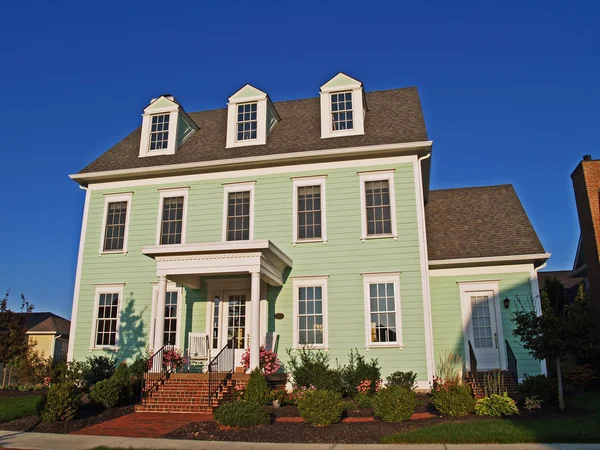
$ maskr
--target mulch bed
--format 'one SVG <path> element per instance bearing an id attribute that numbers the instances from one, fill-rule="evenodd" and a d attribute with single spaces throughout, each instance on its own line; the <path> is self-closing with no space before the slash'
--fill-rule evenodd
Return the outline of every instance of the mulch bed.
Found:
<path id="1" fill-rule="evenodd" d="M 45 392 L 44 390 L 22 391 L 10 389 L 0 389 L 0 399 L 5 398 L 17 397 L 36 396 L 42 396 Z"/>

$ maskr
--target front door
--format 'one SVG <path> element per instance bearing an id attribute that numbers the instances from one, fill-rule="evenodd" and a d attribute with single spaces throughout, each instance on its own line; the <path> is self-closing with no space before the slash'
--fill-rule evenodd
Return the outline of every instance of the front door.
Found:
<path id="1" fill-rule="evenodd" d="M 236 353 L 235 358 L 236 366 L 240 366 L 242 356 L 248 346 L 248 342 L 250 303 L 250 291 L 241 290 L 239 291 L 225 291 L 223 300 L 219 308 L 221 317 L 219 329 L 220 341 L 220 348 L 223 348 L 231 338 L 234 338 L 236 349 Z"/>
<path id="2" fill-rule="evenodd" d="M 468 292 L 471 315 L 468 331 L 469 339 L 472 345 L 477 361 L 477 366 L 478 370 L 484 370 L 501 369 L 500 354 L 499 347 L 498 324 L 493 291 L 482 291 L 480 292 Z"/>

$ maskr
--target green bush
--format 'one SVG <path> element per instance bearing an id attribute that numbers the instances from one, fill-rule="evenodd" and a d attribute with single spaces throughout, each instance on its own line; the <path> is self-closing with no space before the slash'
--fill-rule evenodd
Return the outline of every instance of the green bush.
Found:
<path id="1" fill-rule="evenodd" d="M 475 409 L 477 415 L 482 415 L 499 417 L 503 415 L 509 416 L 507 415 L 519 414 L 519 411 L 513 399 L 509 397 L 506 391 L 503 395 L 493 394 L 491 396 L 478 399 L 476 404 Z"/>
<path id="2" fill-rule="evenodd" d="M 39 403 L 39 411 L 41 420 L 45 422 L 49 422 L 68 421 L 76 417 L 78 411 L 81 403 L 81 393 L 77 386 L 67 383 L 54 383 L 49 388 L 46 397 Z"/>
<path id="3" fill-rule="evenodd" d="M 409 387 L 403 386 L 390 386 L 379 391 L 372 401 L 374 414 L 377 417 L 387 422 L 398 422 L 410 419 L 416 407 L 416 394 Z"/>
<path id="4" fill-rule="evenodd" d="M 270 419 L 269 415 L 264 407 L 259 407 L 255 403 L 243 401 L 238 402 L 231 402 L 225 403 L 215 410 L 213 418 L 219 425 L 226 426 L 244 428 L 248 428 L 260 425 L 270 424 Z"/>
<path id="5" fill-rule="evenodd" d="M 293 384 L 296 388 L 313 386 L 321 390 L 329 390 L 338 392 L 342 392 L 340 375 L 338 371 L 329 367 L 329 355 L 322 352 L 304 348 L 293 354 L 288 348 L 287 353 L 289 357 L 288 367 L 288 371 L 292 376 Z"/>
<path id="6" fill-rule="evenodd" d="M 551 405 L 557 405 L 558 401 L 558 388 L 556 379 L 550 378 L 543 375 L 538 375 L 536 376 L 528 376 L 519 384 L 518 389 L 519 395 L 522 399 L 536 397 L 544 403 Z"/>
<path id="7" fill-rule="evenodd" d="M 371 381 L 371 394 L 375 393 L 376 386 L 381 377 L 380 368 L 377 359 L 371 359 L 370 362 L 366 362 L 365 358 L 356 351 L 351 350 L 348 356 L 348 365 L 337 367 L 340 373 L 342 386 L 342 394 L 353 397 L 358 393 L 357 388 L 365 379 Z"/>
<path id="8" fill-rule="evenodd" d="M 139 379 L 143 378 L 144 373 L 148 372 L 148 361 L 151 355 L 147 349 L 144 352 L 138 353 L 131 363 L 129 365 L 131 375 Z"/>
<path id="9" fill-rule="evenodd" d="M 125 402 L 133 395 L 130 370 L 126 364 L 122 363 L 117 369 L 111 378 L 97 382 L 90 390 L 90 397 L 94 402 L 99 403 L 108 408 L 116 406 Z"/>
<path id="10" fill-rule="evenodd" d="M 371 394 L 357 393 L 353 398 L 354 401 L 359 408 L 368 408 L 372 407 L 372 402 L 373 398 Z"/>
<path id="11" fill-rule="evenodd" d="M 463 416 L 473 412 L 475 404 L 471 389 L 468 385 L 451 385 L 444 387 L 439 387 L 439 390 L 433 392 L 432 397 L 432 403 L 441 414 L 452 416 Z"/>
<path id="12" fill-rule="evenodd" d="M 316 390 L 314 391 L 308 391 L 298 402 L 298 409 L 303 419 L 309 424 L 317 426 L 327 426 L 331 424 L 339 422 L 346 406 L 338 392 L 323 390 Z"/>
<path id="13" fill-rule="evenodd" d="M 412 390 L 415 386 L 417 374 L 411 371 L 406 372 L 400 371 L 396 371 L 386 378 L 388 386 L 398 386 L 405 387 Z"/>
<path id="14" fill-rule="evenodd" d="M 250 377 L 243 396 L 243 400 L 249 403 L 253 403 L 260 406 L 264 406 L 268 402 L 270 393 L 265 377 L 260 369 L 256 368 L 251 372 Z"/>
<path id="15" fill-rule="evenodd" d="M 92 386 L 98 382 L 110 378 L 115 373 L 117 366 L 117 362 L 115 357 L 111 357 L 95 355 L 86 359 L 87 367 L 87 372 L 85 376 L 85 380 L 88 387 Z"/>

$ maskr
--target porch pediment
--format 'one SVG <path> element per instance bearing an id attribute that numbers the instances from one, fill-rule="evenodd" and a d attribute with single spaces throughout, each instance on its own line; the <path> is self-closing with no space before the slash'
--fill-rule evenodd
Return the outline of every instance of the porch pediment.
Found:
<path id="1" fill-rule="evenodd" d="M 142 253 L 156 261 L 156 276 L 165 276 L 169 278 L 212 275 L 260 273 L 261 277 L 271 285 L 280 286 L 284 283 L 284 273 L 287 268 L 292 266 L 292 260 L 269 240 L 255 240 L 251 241 L 219 242 L 146 246 L 142 248 Z"/>

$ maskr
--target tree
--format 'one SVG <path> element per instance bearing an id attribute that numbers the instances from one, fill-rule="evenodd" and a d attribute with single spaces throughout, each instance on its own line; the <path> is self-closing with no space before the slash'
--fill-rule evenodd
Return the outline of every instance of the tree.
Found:
<path id="1" fill-rule="evenodd" d="M 14 312 L 9 309 L 8 302 L 10 292 L 6 291 L 5 296 L 0 301 L 0 362 L 3 366 L 2 388 L 4 388 L 9 367 L 13 363 L 19 358 L 25 355 L 29 348 L 26 332 L 27 315 L 32 312 L 34 306 L 28 302 L 23 294 L 21 294 L 21 302 L 20 313 Z"/>
<path id="2" fill-rule="evenodd" d="M 598 351 L 598 343 L 595 330 L 595 324 L 590 313 L 589 298 L 581 286 L 574 303 L 568 305 L 564 303 L 564 291 L 557 288 L 557 280 L 548 280 L 542 290 L 541 300 L 543 315 L 538 315 L 534 307 L 526 308 L 522 307 L 515 312 L 512 320 L 515 324 L 514 334 L 519 337 L 524 347 L 536 359 L 544 359 L 555 362 L 558 382 L 558 396 L 560 409 L 565 410 L 561 369 L 561 360 L 568 354 L 583 358 L 593 357 Z"/>

